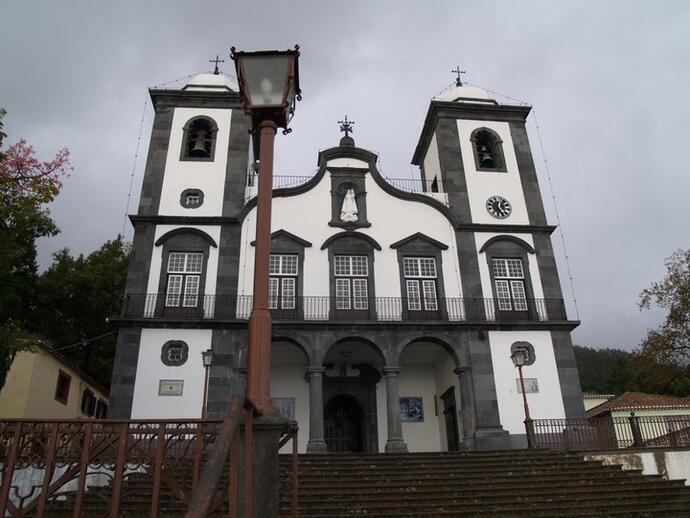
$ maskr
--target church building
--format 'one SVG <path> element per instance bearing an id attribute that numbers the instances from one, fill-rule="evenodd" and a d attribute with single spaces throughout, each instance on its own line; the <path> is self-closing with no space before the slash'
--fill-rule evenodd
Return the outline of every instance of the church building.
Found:
<path id="1" fill-rule="evenodd" d="M 529 363 L 523 368 L 526 395 L 533 418 L 580 418 L 584 410 L 570 333 L 579 323 L 567 317 L 551 241 L 555 227 L 547 223 L 525 125 L 531 107 L 499 104 L 483 90 L 459 84 L 431 99 L 415 150 L 403 150 L 420 169 L 419 179 L 389 179 L 379 173 L 376 154 L 356 145 L 348 119 L 340 123 L 344 136 L 316 156 L 318 171 L 311 177 L 274 177 L 270 274 L 270 305 L 273 321 L 271 397 L 284 414 L 298 422 L 301 452 L 392 452 L 521 447 L 526 443 L 521 387 L 510 355 L 517 346 L 529 349 Z M 258 151 L 235 84 L 222 74 L 201 74 L 180 89 L 150 89 L 155 115 L 138 211 L 130 217 L 136 231 L 122 314 L 114 320 L 120 329 L 111 389 L 110 416 L 124 418 L 191 418 L 224 416 L 232 395 L 245 391 L 248 323 L 252 302 Z M 202 364 L 202 351 L 213 351 L 211 367 Z"/>

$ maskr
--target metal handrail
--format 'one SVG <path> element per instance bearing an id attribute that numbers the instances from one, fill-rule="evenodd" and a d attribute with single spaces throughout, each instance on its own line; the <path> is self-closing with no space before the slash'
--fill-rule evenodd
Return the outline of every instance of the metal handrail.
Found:
<path id="1" fill-rule="evenodd" d="M 209 456 L 202 472 L 198 483 L 192 494 L 189 506 L 184 517 L 189 518 L 206 517 L 215 499 L 216 490 L 223 473 L 224 467 L 229 454 L 231 463 L 230 472 L 230 480 L 229 503 L 231 516 L 237 516 L 238 506 L 238 493 L 239 465 L 238 452 L 239 436 L 238 432 L 242 415 L 245 414 L 245 440 L 244 463 L 245 467 L 244 488 L 245 492 L 244 515 L 248 518 L 252 516 L 252 464 L 253 450 L 252 446 L 253 436 L 253 418 L 261 413 L 247 397 L 236 395 L 231 398 L 229 411 L 224 419 L 212 452 Z"/>
<path id="2" fill-rule="evenodd" d="M 433 300 L 402 297 L 367 297 L 355 300 L 326 296 L 300 296 L 295 297 L 271 299 L 273 321 L 281 321 L 458 321 L 489 322 L 524 321 L 563 321 L 568 319 L 563 299 L 528 298 L 520 299 L 520 310 L 515 309 L 515 301 L 490 298 L 439 297 Z M 165 293 L 130 293 L 125 295 L 121 316 L 125 318 L 163 318 L 175 320 L 248 320 L 252 307 L 252 295 L 200 295 L 187 306 L 167 306 Z"/>
<path id="3" fill-rule="evenodd" d="M 298 431 L 299 429 L 297 421 L 290 421 L 285 434 L 281 439 L 279 443 L 279 450 L 292 439 L 291 468 L 291 512 L 293 518 L 298 518 L 299 496 L 298 465 Z"/>

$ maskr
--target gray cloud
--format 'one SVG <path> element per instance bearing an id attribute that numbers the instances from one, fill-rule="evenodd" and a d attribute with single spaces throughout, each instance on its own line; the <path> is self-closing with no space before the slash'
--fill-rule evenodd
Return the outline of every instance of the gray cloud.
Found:
<path id="1" fill-rule="evenodd" d="M 467 72 L 467 81 L 530 102 L 536 109 L 564 230 L 583 324 L 573 336 L 584 345 L 633 347 L 660 318 L 660 312 L 638 312 L 636 305 L 638 291 L 663 274 L 663 258 L 677 248 L 688 247 L 686 197 L 690 184 L 686 156 L 690 110 L 688 101 L 690 9 L 686 2 L 664 2 L 663 8 L 648 2 L 362 2 L 187 2 L 175 1 L 102 3 L 83 0 L 70 2 L 5 2 L 0 23 L 0 104 L 8 110 L 6 125 L 11 141 L 24 135 L 44 158 L 63 145 L 71 148 L 75 170 L 52 209 L 63 233 L 40 243 L 41 264 L 48 265 L 51 253 L 65 245 L 75 252 L 89 252 L 121 230 L 135 147 L 147 87 L 209 69 L 208 59 L 218 53 L 226 57 L 225 71 L 232 71 L 227 53 L 231 44 L 243 49 L 302 47 L 301 70 L 304 96 L 289 136 L 277 139 L 276 170 L 284 174 L 308 174 L 315 169 L 317 150 L 334 145 L 339 137 L 336 122 L 346 113 L 355 120 L 357 144 L 379 152 L 382 170 L 390 177 L 406 177 L 415 173 L 409 164 L 430 98 L 453 80 L 449 70 L 459 63 Z M 550 222 L 556 221 L 533 119 L 530 134 Z M 130 212 L 136 207 L 153 113 L 148 105 Z M 554 235 L 564 290 L 570 292 L 558 235 Z"/>

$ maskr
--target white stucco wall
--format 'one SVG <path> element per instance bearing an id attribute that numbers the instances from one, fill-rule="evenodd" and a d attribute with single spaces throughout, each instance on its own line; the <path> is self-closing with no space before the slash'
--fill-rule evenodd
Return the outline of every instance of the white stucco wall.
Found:
<path id="1" fill-rule="evenodd" d="M 440 451 L 440 442 L 439 421 L 434 408 L 434 398 L 436 391 L 433 367 L 430 363 L 426 365 L 408 366 L 402 368 L 399 377 L 399 397 L 423 397 L 424 422 L 402 422 L 402 428 L 403 437 L 410 452 L 433 451 Z"/>
<path id="2" fill-rule="evenodd" d="M 473 223 L 502 224 L 529 224 L 527 211 L 509 126 L 507 122 L 499 122 L 459 119 L 457 122 L 471 214 Z M 470 138 L 474 129 L 485 127 L 497 132 L 502 141 L 502 146 L 507 172 L 480 172 L 476 170 L 472 145 Z M 508 218 L 498 219 L 491 216 L 486 209 L 486 200 L 495 195 L 500 195 L 507 199 L 512 207 L 512 213 Z"/>
<path id="3" fill-rule="evenodd" d="M 440 397 L 452 386 L 454 389 L 458 427 L 458 437 L 461 442 L 463 438 L 462 421 L 460 412 L 461 408 L 461 402 L 457 376 L 453 371 L 455 366 L 449 357 L 446 362 L 437 362 L 434 366 L 433 370 L 437 396 L 438 414 L 436 417 L 438 424 L 441 451 L 448 451 L 448 441 L 445 421 L 445 417 L 443 413 L 443 402 Z"/>
<path id="4" fill-rule="evenodd" d="M 625 469 L 642 469 L 642 473 L 646 475 L 659 474 L 670 480 L 684 480 L 686 486 L 690 485 L 690 451 L 686 449 L 680 449 L 676 450 L 664 448 L 665 449 L 630 450 L 618 452 L 593 453 L 585 455 L 585 460 L 600 460 L 606 465 L 620 465 Z"/>
<path id="5" fill-rule="evenodd" d="M 373 226 L 356 231 L 373 237 L 383 249 L 375 252 L 375 288 L 377 297 L 401 297 L 397 252 L 390 245 L 416 232 L 420 232 L 449 246 L 448 250 L 442 252 L 442 268 L 446 298 L 462 297 L 454 230 L 446 218 L 437 210 L 420 202 L 402 200 L 391 196 L 380 188 L 368 174 L 365 181 L 367 196 L 367 219 Z M 327 250 L 321 250 L 321 246 L 328 237 L 344 230 L 328 226 L 331 216 L 330 175 L 327 171 L 320 183 L 309 191 L 299 196 L 274 198 L 272 212 L 272 232 L 282 229 L 292 233 L 312 243 L 312 247 L 305 248 L 304 269 L 304 296 L 329 296 L 329 270 Z M 239 276 L 239 294 L 250 294 L 252 289 L 254 249 L 250 244 L 255 239 L 256 212 L 253 208 L 243 221 Z M 339 159 L 328 162 L 343 167 L 343 160 L 353 166 L 359 161 L 347 159 Z"/>
<path id="6" fill-rule="evenodd" d="M 131 418 L 142 418 L 152 419 L 161 418 L 197 418 L 201 416 L 202 408 L 204 373 L 201 352 L 211 347 L 212 341 L 212 331 L 197 329 L 158 329 L 142 328 Z M 181 340 L 187 343 L 189 349 L 187 362 L 180 366 L 166 366 L 161 360 L 162 345 L 169 340 Z M 158 396 L 159 383 L 161 379 L 184 380 L 182 396 Z"/>
<path id="7" fill-rule="evenodd" d="M 439 187 L 439 191 L 444 192 L 438 149 L 436 133 L 433 134 L 423 162 L 425 177 L 430 184 L 436 177 Z"/>
<path id="8" fill-rule="evenodd" d="M 218 216 L 222 214 L 222 208 L 231 117 L 232 109 L 222 109 L 182 108 L 178 107 L 174 111 L 161 195 L 159 214 L 164 215 L 205 216 Z M 183 128 L 189 119 L 198 116 L 206 116 L 212 118 L 219 127 L 216 135 L 215 156 L 213 161 L 180 161 L 183 133 Z M 180 200 L 181 192 L 190 188 L 198 188 L 204 192 L 204 201 L 200 207 L 192 209 L 181 207 Z M 243 170 L 237 173 L 245 174 Z"/>
<path id="9" fill-rule="evenodd" d="M 271 373 L 271 396 L 275 398 L 281 397 L 290 398 L 295 398 L 295 418 L 298 423 L 299 428 L 298 433 L 298 449 L 300 453 L 305 453 L 307 443 L 309 439 L 309 385 L 305 380 L 306 361 L 304 365 L 297 364 L 285 365 L 273 365 Z M 280 453 L 288 453 L 292 451 L 292 443 L 290 442 L 283 447 Z"/>
<path id="10" fill-rule="evenodd" d="M 528 378 L 538 378 L 539 393 L 528 393 L 527 398 L 532 419 L 565 418 L 565 414 L 559 380 L 550 333 L 546 331 L 488 331 L 500 419 L 503 428 L 513 434 L 524 434 L 524 413 L 522 396 L 518 391 L 516 381 L 518 373 L 510 357 L 510 347 L 516 341 L 527 341 L 534 347 L 536 359 L 535 364 L 523 367 L 523 377 Z"/>

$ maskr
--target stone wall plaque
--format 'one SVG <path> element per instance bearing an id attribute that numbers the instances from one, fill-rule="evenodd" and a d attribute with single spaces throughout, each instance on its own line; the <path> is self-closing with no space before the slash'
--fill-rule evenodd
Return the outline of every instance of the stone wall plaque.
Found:
<path id="1" fill-rule="evenodd" d="M 182 396 L 183 392 L 183 388 L 184 380 L 178 380 L 164 379 L 159 381 L 159 396 Z"/>

